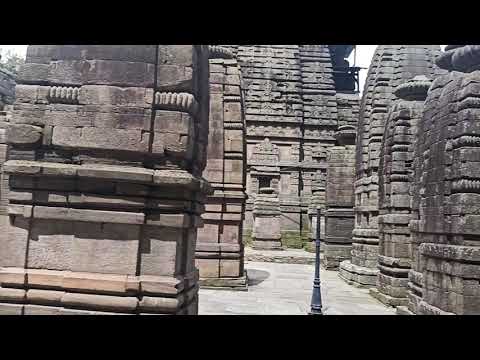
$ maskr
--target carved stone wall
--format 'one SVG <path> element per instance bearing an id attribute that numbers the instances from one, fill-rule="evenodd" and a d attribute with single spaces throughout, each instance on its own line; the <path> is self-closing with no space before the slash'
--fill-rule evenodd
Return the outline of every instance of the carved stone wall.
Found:
<path id="1" fill-rule="evenodd" d="M 278 170 L 268 178 L 267 174 L 262 181 L 270 182 L 272 187 L 278 189 L 281 209 L 281 226 L 286 246 L 302 246 L 302 241 L 308 241 L 309 235 L 308 209 L 311 203 L 312 183 L 319 172 L 325 188 L 326 162 L 326 149 L 335 145 L 335 133 L 337 129 L 337 101 L 329 49 L 327 45 L 240 45 L 235 48 L 242 71 L 243 81 L 242 87 L 245 95 L 245 113 L 247 129 L 247 191 L 248 195 L 245 228 L 251 230 L 253 226 L 252 208 L 255 197 L 259 190 L 258 183 L 258 167 L 264 166 L 252 157 L 253 149 L 266 138 L 279 148 Z"/>
<path id="2" fill-rule="evenodd" d="M 356 130 L 358 124 L 360 105 L 360 100 L 358 94 L 351 94 L 337 93 L 336 97 L 337 101 L 338 119 L 338 128 L 348 126 L 352 127 Z"/>
<path id="3" fill-rule="evenodd" d="M 480 88 L 480 45 L 459 45 L 447 47 L 445 52 L 436 64 L 451 72 L 434 80 L 427 98 L 423 116 L 419 126 L 415 156 L 417 160 L 415 165 L 416 181 L 412 206 L 417 217 L 410 224 L 413 240 L 417 249 L 414 255 L 410 276 L 409 299 L 409 308 L 411 312 L 419 314 L 452 314 L 463 315 L 480 314 L 480 248 L 478 242 L 480 238 L 480 173 L 478 164 L 480 160 L 480 114 L 479 110 Z"/>
<path id="4" fill-rule="evenodd" d="M 398 86 L 394 93 L 397 98 L 390 109 L 387 119 L 380 157 L 379 175 L 379 247 L 377 288 L 369 290 L 371 294 L 384 303 L 392 306 L 407 305 L 407 292 L 408 276 L 411 264 L 412 245 L 409 227 L 409 223 L 412 218 L 411 207 L 411 199 L 413 191 L 414 170 L 413 165 L 414 157 L 413 153 L 417 131 L 417 125 L 422 116 L 424 104 L 431 81 L 424 76 L 418 76 Z"/>
<path id="5" fill-rule="evenodd" d="M 243 289 L 247 286 L 246 277 L 244 273 L 244 256 L 242 235 L 246 196 L 245 191 L 245 127 L 243 105 L 240 84 L 240 69 L 232 51 L 219 46 L 210 46 L 210 123 L 207 153 L 207 164 L 203 175 L 212 185 L 214 193 L 207 198 L 206 211 L 202 216 L 204 223 L 204 227 L 198 230 L 196 253 L 196 263 L 199 269 L 202 286 L 226 287 L 230 288 Z"/>
<path id="6" fill-rule="evenodd" d="M 1 223 L 0 244 L 0 312 L 12 314 L 81 314 L 104 313 L 146 314 L 196 314 L 198 303 L 198 274 L 194 261 L 197 227 L 201 226 L 201 215 L 208 185 L 201 177 L 206 161 L 209 105 L 208 72 L 208 50 L 206 46 L 178 45 L 84 45 L 46 46 L 37 45 L 28 47 L 26 63 L 20 70 L 14 107 L 7 131 L 7 140 L 10 147 L 4 170 L 9 175 L 8 218 Z"/>
<path id="7" fill-rule="evenodd" d="M 432 76 L 436 71 L 434 62 L 440 51 L 440 46 L 434 45 L 379 45 L 376 50 L 368 72 L 361 104 L 356 145 L 355 220 L 355 227 L 353 231 L 352 260 L 342 262 L 340 269 L 340 275 L 346 280 L 361 286 L 373 287 L 376 283 L 379 239 L 378 230 L 378 173 L 381 143 L 388 111 L 395 97 L 393 91 L 399 84 L 418 75 Z"/>

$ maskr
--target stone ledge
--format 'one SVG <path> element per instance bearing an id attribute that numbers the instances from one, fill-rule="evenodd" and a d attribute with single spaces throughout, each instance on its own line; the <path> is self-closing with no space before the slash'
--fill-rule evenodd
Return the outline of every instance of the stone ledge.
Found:
<path id="1" fill-rule="evenodd" d="M 303 250 L 287 249 L 282 251 L 274 250 L 258 250 L 247 247 L 245 249 L 245 261 L 260 262 L 285 263 L 292 264 L 304 264 L 311 265 L 315 264 L 315 254 Z"/>
<path id="2" fill-rule="evenodd" d="M 199 284 L 202 289 L 223 290 L 248 291 L 248 275 L 246 270 L 244 276 L 240 277 L 222 278 L 200 278 Z"/>
<path id="3" fill-rule="evenodd" d="M 455 314 L 450 312 L 446 312 L 432 305 L 425 302 L 426 301 L 421 300 L 418 305 L 418 314 L 421 315 L 457 315 Z"/>
<path id="4" fill-rule="evenodd" d="M 4 172 L 11 175 L 32 176 L 50 176 L 68 178 L 83 178 L 104 179 L 134 183 L 148 184 L 152 186 L 173 187 L 184 187 L 194 190 L 201 190 L 206 193 L 213 191 L 207 181 L 196 177 L 184 170 L 155 170 L 143 168 L 126 166 L 95 164 L 89 164 L 81 165 L 57 163 L 42 162 L 23 160 L 10 160 L 4 163 Z"/>
<path id="5" fill-rule="evenodd" d="M 4 267 L 0 269 L 0 286 L 4 287 L 27 288 L 32 287 L 40 289 L 45 288 L 60 291 L 64 291 L 68 290 L 76 292 L 80 292 L 94 288 L 100 294 L 113 294 L 122 295 L 129 294 L 164 295 L 170 296 L 179 294 L 193 282 L 197 281 L 199 273 L 195 272 L 184 277 L 177 277 L 146 275 L 137 276 L 78 272 L 54 270 L 30 269 Z"/>
<path id="6" fill-rule="evenodd" d="M 441 259 L 454 260 L 469 262 L 480 262 L 480 247 L 450 245 L 427 243 L 422 243 L 419 248 L 419 252 L 423 255 Z"/>

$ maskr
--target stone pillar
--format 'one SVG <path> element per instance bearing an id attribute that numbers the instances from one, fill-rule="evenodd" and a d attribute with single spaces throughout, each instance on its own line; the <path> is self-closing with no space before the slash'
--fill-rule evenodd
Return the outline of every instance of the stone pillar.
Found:
<path id="1" fill-rule="evenodd" d="M 335 132 L 338 126 L 337 109 L 337 101 L 332 63 L 332 51 L 328 45 L 299 45 L 299 51 L 301 78 L 301 95 L 303 103 L 303 120 L 301 130 L 302 141 L 301 145 L 304 155 L 302 159 L 302 175 L 301 203 L 303 207 L 302 212 L 308 214 L 310 229 L 308 238 L 316 238 L 316 210 L 318 206 L 322 209 L 320 222 L 321 226 L 321 239 L 325 239 L 325 196 L 327 159 L 326 155 L 329 148 L 335 145 Z M 307 178 L 310 171 L 316 171 L 313 175 L 315 184 L 312 184 L 311 193 L 307 192 Z M 315 241 L 305 244 L 307 250 L 315 251 Z M 312 158 L 308 159 L 305 155 L 307 147 L 312 149 Z M 323 252 L 323 242 L 321 248 Z"/>
<path id="2" fill-rule="evenodd" d="M 395 87 L 417 75 L 433 76 L 436 70 L 433 62 L 440 53 L 440 45 L 379 45 L 376 50 L 367 76 L 361 104 L 356 145 L 355 224 L 352 240 L 352 261 L 345 260 L 340 266 L 340 275 L 347 281 L 359 286 L 372 287 L 376 285 L 379 235 L 378 230 L 378 172 L 380 156 L 381 143 L 388 111 L 395 97 L 393 93 Z"/>
<path id="3" fill-rule="evenodd" d="M 355 149 L 355 138 L 356 130 L 351 126 L 344 126 L 339 129 L 337 136 L 338 145 L 329 149 L 327 160 L 326 211 L 324 253 L 323 266 L 328 269 L 337 269 L 340 263 L 351 258 L 352 231 L 354 226 L 354 215 L 353 211 L 354 201 Z"/>
<path id="4" fill-rule="evenodd" d="M 5 174 L 3 170 L 3 166 L 7 158 L 8 146 L 6 142 L 6 129 L 12 113 L 12 105 L 15 99 L 15 93 L 16 77 L 12 74 L 4 69 L 0 69 L 0 217 L 7 217 L 7 207 L 8 201 L 7 197 L 8 187 L 8 174 Z"/>
<path id="5" fill-rule="evenodd" d="M 439 314 L 480 315 L 480 247 L 478 241 L 480 237 L 480 168 L 478 164 L 480 160 L 480 110 L 478 105 L 480 97 L 480 45 L 458 45 L 448 47 L 436 64 L 451 72 L 446 75 L 439 77 L 433 82 L 426 101 L 423 117 L 419 125 L 416 152 L 418 159 L 415 169 L 417 174 L 413 202 L 417 218 L 411 221 L 411 230 L 417 249 L 412 266 L 409 310 L 418 314 Z"/>
<path id="6" fill-rule="evenodd" d="M 196 314 L 198 310 L 198 274 L 194 261 L 196 237 L 209 184 L 200 177 L 205 166 L 208 128 L 208 49 L 204 46 L 180 45 L 69 45 L 65 46 L 29 46 L 25 64 L 20 71 L 12 117 L 6 132 L 10 150 L 3 170 L 10 175 L 8 217 L 1 225 L 0 242 L 0 312 L 11 314 Z"/>
<path id="7" fill-rule="evenodd" d="M 409 227 L 409 223 L 412 217 L 411 208 L 412 185 L 414 177 L 413 168 L 413 152 L 417 130 L 417 125 L 422 116 L 424 103 L 431 81 L 424 76 L 418 76 L 398 86 L 394 93 L 397 99 L 391 108 L 386 123 L 384 136 L 382 144 L 379 174 L 379 249 L 378 264 L 379 272 L 376 289 L 370 289 L 371 295 L 387 305 L 394 306 L 407 305 L 407 293 L 408 275 L 411 264 L 411 255 L 412 247 Z"/>
<path id="8" fill-rule="evenodd" d="M 308 210 L 310 230 L 309 235 L 310 242 L 305 246 L 305 250 L 311 252 L 315 252 L 315 245 L 317 230 L 317 208 L 321 208 L 320 217 L 321 215 L 320 224 L 321 227 L 320 232 L 320 238 L 322 242 L 325 238 L 325 177 L 323 173 L 319 171 L 317 171 L 314 176 L 312 183 L 312 191 L 311 202 Z M 321 243 L 321 253 L 323 250 L 323 243 Z"/>
<path id="9" fill-rule="evenodd" d="M 201 286 L 245 290 L 247 286 L 247 281 L 244 269 L 244 249 L 242 237 L 246 195 L 245 190 L 245 137 L 244 116 L 240 86 L 240 70 L 237 62 L 231 50 L 218 46 L 210 46 L 210 114 L 209 139 L 207 153 L 207 165 L 203 175 L 214 188 L 214 193 L 207 198 L 206 211 L 203 215 L 204 227 L 198 230 L 198 234 L 196 250 L 196 263 L 199 269 Z"/>
<path id="10" fill-rule="evenodd" d="M 255 198 L 253 214 L 254 218 L 253 241 L 253 249 L 282 250 L 281 236 L 280 215 L 281 215 L 278 195 L 273 188 L 262 188 Z"/>

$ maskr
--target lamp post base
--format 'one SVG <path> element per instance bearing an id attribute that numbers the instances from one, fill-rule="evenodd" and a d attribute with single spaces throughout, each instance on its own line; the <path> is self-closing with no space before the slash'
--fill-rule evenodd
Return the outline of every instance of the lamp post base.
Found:
<path id="1" fill-rule="evenodd" d="M 321 308 L 319 309 L 311 309 L 309 313 L 309 315 L 323 315 L 322 309 Z"/>

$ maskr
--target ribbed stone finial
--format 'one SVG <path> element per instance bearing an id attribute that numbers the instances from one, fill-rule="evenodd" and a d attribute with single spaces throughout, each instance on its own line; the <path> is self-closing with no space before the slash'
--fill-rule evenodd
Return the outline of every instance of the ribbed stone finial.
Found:
<path id="1" fill-rule="evenodd" d="M 419 75 L 400 85 L 394 90 L 394 95 L 401 99 L 406 100 L 425 100 L 427 96 L 428 90 L 433 82 L 429 78 L 423 75 Z"/>
<path id="2" fill-rule="evenodd" d="M 223 59 L 230 59 L 234 57 L 234 56 L 233 52 L 229 49 L 219 46 L 214 46 L 212 45 L 208 47 L 209 49 L 209 58 L 212 59 L 220 58 Z"/>
<path id="3" fill-rule="evenodd" d="M 471 72 L 476 70 L 480 70 L 480 45 L 449 45 L 445 48 L 445 52 L 437 59 L 436 63 L 440 68 L 445 69 L 450 71 Z"/>
<path id="4" fill-rule="evenodd" d="M 259 191 L 260 194 L 273 194 L 275 193 L 275 189 L 270 187 L 262 187 L 264 188 L 260 188 Z"/>

